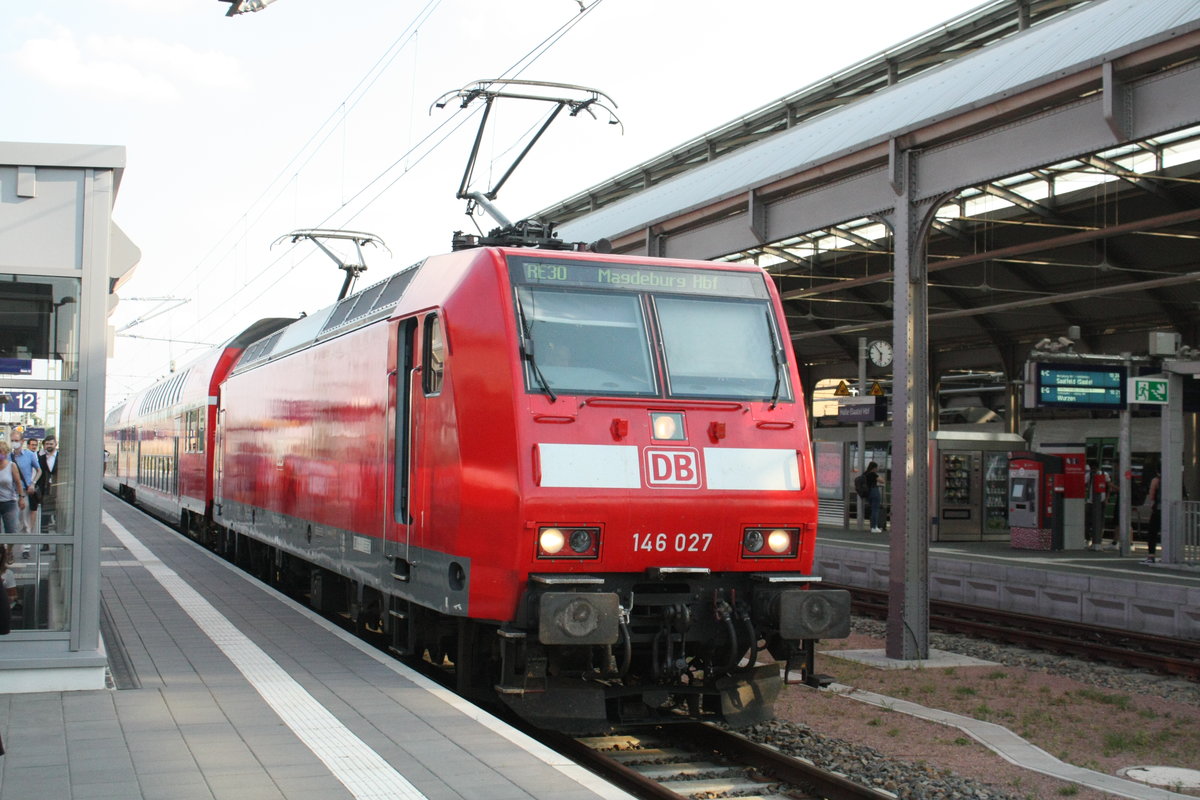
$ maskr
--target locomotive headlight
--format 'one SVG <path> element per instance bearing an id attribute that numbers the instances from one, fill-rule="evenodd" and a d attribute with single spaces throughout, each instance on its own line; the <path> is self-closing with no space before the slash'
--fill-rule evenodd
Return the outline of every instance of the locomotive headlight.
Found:
<path id="1" fill-rule="evenodd" d="M 762 550 L 764 543 L 763 531 L 752 529 L 745 532 L 744 541 L 744 547 L 747 552 L 753 553 L 757 553 Z"/>
<path id="2" fill-rule="evenodd" d="M 773 553 L 782 554 L 788 552 L 792 546 L 792 538 L 788 531 L 781 529 L 773 529 L 767 536 L 767 546 Z"/>
<path id="3" fill-rule="evenodd" d="M 566 542 L 565 536 L 561 529 L 551 527 L 549 528 L 542 528 L 539 533 L 539 547 L 542 553 L 550 555 L 558 554 L 563 548 Z"/>
<path id="4" fill-rule="evenodd" d="M 591 531 L 581 528 L 572 531 L 569 538 L 569 545 L 571 550 L 578 554 L 583 554 L 589 552 L 593 547 L 593 537 Z"/>
<path id="5" fill-rule="evenodd" d="M 538 529 L 538 558 L 589 559 L 599 558 L 600 527 L 573 527 L 546 526 Z"/>
<path id="6" fill-rule="evenodd" d="M 796 528 L 763 528 L 746 528 L 743 535 L 743 557 L 754 558 L 783 558 L 795 556 L 798 551 L 799 534 L 800 530 Z"/>

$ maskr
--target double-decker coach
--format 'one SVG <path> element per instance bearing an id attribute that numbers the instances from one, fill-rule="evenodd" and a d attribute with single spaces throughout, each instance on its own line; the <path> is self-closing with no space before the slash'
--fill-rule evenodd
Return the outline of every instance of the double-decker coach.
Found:
<path id="1" fill-rule="evenodd" d="M 131 397 L 106 414 L 105 437 L 104 487 L 110 491 L 145 506 L 159 516 L 188 529 L 200 530 L 211 513 L 216 404 L 221 384 L 247 344 L 293 320 L 273 318 L 258 321 L 220 347 L 209 351 L 182 370 Z"/>

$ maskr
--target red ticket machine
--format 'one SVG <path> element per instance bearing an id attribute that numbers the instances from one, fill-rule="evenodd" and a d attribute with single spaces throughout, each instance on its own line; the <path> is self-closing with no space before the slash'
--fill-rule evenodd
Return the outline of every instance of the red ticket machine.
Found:
<path id="1" fill-rule="evenodd" d="M 1061 521 L 1063 535 L 1062 550 L 1083 550 L 1086 545 L 1085 526 L 1086 466 L 1086 445 L 1082 443 L 1044 443 L 1039 446 L 1040 453 L 1056 456 L 1062 459 L 1064 488 Z"/>
<path id="2" fill-rule="evenodd" d="M 1009 454 L 1009 467 L 1008 516 L 1011 546 L 1018 549 L 1063 550 L 1063 507 L 1067 484 L 1062 457 L 1035 452 L 1019 451 Z"/>

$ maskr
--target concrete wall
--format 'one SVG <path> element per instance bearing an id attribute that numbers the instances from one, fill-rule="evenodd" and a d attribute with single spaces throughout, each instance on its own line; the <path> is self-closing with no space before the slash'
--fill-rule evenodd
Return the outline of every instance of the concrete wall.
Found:
<path id="1" fill-rule="evenodd" d="M 1170 575 L 1152 575 L 1142 579 L 1123 570 L 1099 567 L 1066 571 L 1051 564 L 1044 567 L 1012 562 L 933 554 L 929 558 L 930 600 L 960 603 L 1177 638 L 1200 640 L 1200 581 L 1187 574 L 1180 575 L 1180 582 L 1172 582 Z M 831 583 L 888 591 L 890 575 L 888 549 L 858 548 L 825 542 L 818 545 L 815 572 Z"/>

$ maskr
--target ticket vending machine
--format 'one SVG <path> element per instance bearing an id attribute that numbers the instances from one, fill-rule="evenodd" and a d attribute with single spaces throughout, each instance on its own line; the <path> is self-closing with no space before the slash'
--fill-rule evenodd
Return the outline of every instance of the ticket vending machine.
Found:
<path id="1" fill-rule="evenodd" d="M 1019 549 L 1063 550 L 1063 503 L 1066 486 L 1063 459 L 1057 456 L 1027 451 L 1016 451 L 1009 455 L 1008 514 L 1011 547 Z"/>
<path id="2" fill-rule="evenodd" d="M 1062 525 L 1063 535 L 1062 550 L 1084 550 L 1087 544 L 1085 535 L 1086 449 L 1085 443 L 1046 443 L 1039 444 L 1038 452 L 1062 458 L 1063 487 Z"/>

